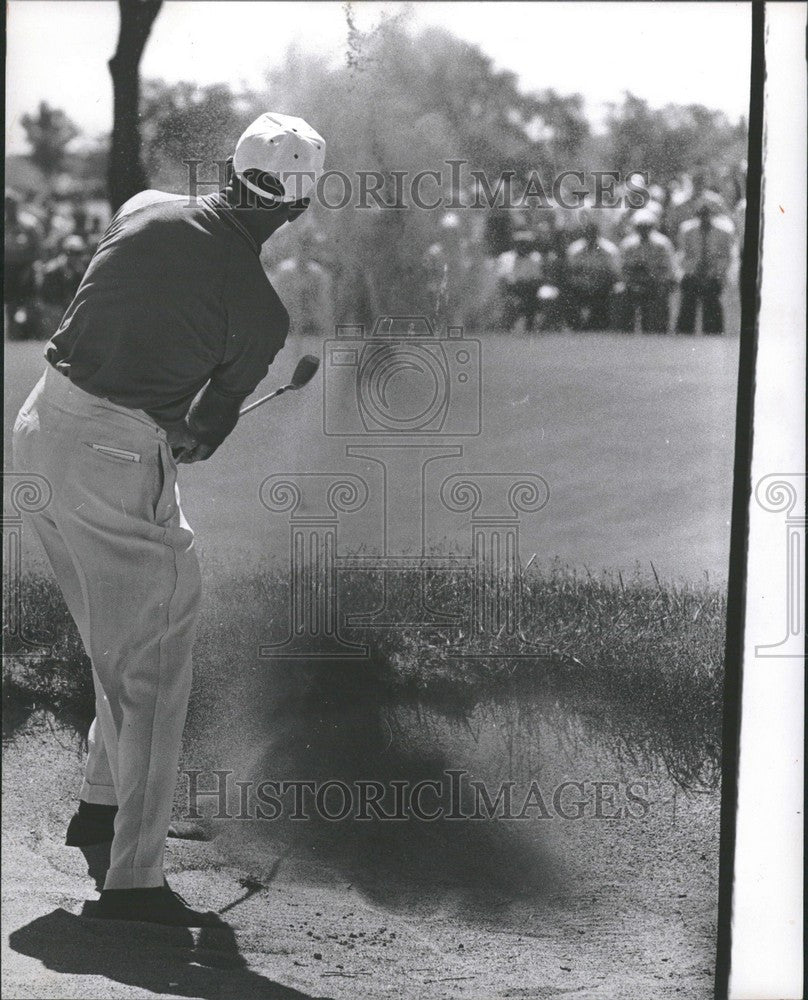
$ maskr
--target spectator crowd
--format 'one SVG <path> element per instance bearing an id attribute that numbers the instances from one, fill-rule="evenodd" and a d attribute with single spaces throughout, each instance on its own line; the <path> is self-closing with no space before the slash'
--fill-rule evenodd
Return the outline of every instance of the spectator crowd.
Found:
<path id="1" fill-rule="evenodd" d="M 488 256 L 495 263 L 501 300 L 501 326 L 511 330 L 557 329 L 659 333 L 695 334 L 699 319 L 703 334 L 722 334 L 726 331 L 725 304 L 737 286 L 746 207 L 740 182 L 718 184 L 708 174 L 698 173 L 678 178 L 665 186 L 652 184 L 646 204 L 635 209 L 584 207 L 578 211 L 546 209 L 531 213 L 519 210 L 493 209 L 486 222 L 485 239 Z"/>
<path id="2" fill-rule="evenodd" d="M 6 189 L 4 217 L 4 315 L 6 334 L 13 339 L 30 339 L 52 335 L 74 295 L 109 218 L 109 212 L 104 202 L 76 198 L 66 199 L 26 197 L 13 189 Z"/>
<path id="3" fill-rule="evenodd" d="M 439 302 L 450 284 L 463 325 L 477 329 L 491 326 L 528 333 L 544 330 L 634 331 L 721 334 L 737 325 L 737 287 L 745 208 L 740 172 L 719 178 L 706 171 L 695 171 L 662 185 L 652 184 L 643 207 L 619 209 L 586 206 L 576 209 L 495 207 L 480 211 L 444 211 L 430 217 L 434 238 L 428 246 L 419 279 L 427 301 Z M 11 338 L 51 337 L 75 292 L 110 216 L 104 202 L 82 199 L 24 198 L 12 189 L 5 192 L 5 329 Z M 302 333 L 325 333 L 333 326 L 336 292 L 343 276 L 331 258 L 333 249 L 315 214 L 302 225 L 293 246 L 267 263 L 269 275 L 295 318 L 295 328 Z"/>

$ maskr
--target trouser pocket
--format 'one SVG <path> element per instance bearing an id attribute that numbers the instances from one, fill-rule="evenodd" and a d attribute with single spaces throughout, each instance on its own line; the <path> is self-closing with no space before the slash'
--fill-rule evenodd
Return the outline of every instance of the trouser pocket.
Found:
<path id="1" fill-rule="evenodd" d="M 70 462 L 67 454 L 62 453 L 56 461 L 68 460 L 67 477 L 81 496 L 83 516 L 115 517 L 119 513 L 152 526 L 159 526 L 166 485 L 158 441 L 144 439 L 135 434 L 115 433 L 113 427 L 81 427 L 83 439 Z M 70 445 L 65 441 L 65 452 L 71 452 Z"/>
<path id="2" fill-rule="evenodd" d="M 142 460 L 142 454 L 138 452 L 97 443 L 89 443 L 88 446 L 102 455 L 115 461 L 140 463 Z"/>

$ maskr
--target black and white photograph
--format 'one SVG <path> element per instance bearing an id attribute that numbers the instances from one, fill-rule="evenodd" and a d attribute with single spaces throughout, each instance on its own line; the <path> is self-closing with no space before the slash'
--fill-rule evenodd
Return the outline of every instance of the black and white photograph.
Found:
<path id="1" fill-rule="evenodd" d="M 802 995 L 802 725 L 805 641 L 805 464 L 800 432 L 805 395 L 805 3 L 253 2 L 186 0 L 11 0 L 6 6 L 4 293 L 2 983 L 8 998 L 352 1000 L 793 1000 Z"/>

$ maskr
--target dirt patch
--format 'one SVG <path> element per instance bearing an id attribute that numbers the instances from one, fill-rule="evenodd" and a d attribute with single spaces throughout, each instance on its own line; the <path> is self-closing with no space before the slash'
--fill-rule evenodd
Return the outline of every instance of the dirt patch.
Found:
<path id="1" fill-rule="evenodd" d="M 132 924 L 109 926 L 80 917 L 82 902 L 95 896 L 81 853 L 62 846 L 64 826 L 73 809 L 82 764 L 79 740 L 40 716 L 15 721 L 15 732 L 4 749 L 4 906 L 3 977 L 6 996 L 32 997 L 358 998 L 396 997 L 405 1000 L 583 997 L 602 998 L 707 998 L 712 994 L 717 858 L 718 793 L 684 794 L 659 775 L 647 773 L 649 807 L 643 817 L 526 820 L 518 825 L 487 822 L 485 835 L 448 822 L 428 824 L 410 834 L 367 833 L 358 821 L 292 836 L 292 823 L 215 822 L 213 841 L 168 841 L 169 880 L 192 904 L 219 910 L 230 927 L 208 931 L 164 929 Z M 562 743 L 544 743 L 540 779 L 543 788 L 554 788 L 562 779 L 596 775 L 615 782 L 643 777 L 590 748 L 571 753 Z M 430 754 L 421 756 L 421 774 L 436 766 L 461 766 L 482 777 L 503 754 L 493 728 L 462 737 L 447 730 L 439 758 L 432 733 Z"/>

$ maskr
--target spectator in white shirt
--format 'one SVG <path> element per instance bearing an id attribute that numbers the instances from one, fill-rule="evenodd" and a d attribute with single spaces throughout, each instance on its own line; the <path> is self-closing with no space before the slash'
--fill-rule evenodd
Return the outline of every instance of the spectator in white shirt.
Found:
<path id="1" fill-rule="evenodd" d="M 698 202 L 696 217 L 682 222 L 678 238 L 681 268 L 683 273 L 680 305 L 676 328 L 678 333 L 694 334 L 698 309 L 702 311 L 702 331 L 707 334 L 723 334 L 724 320 L 721 296 L 729 268 L 733 259 L 734 229 L 731 220 L 722 214 L 723 200 L 713 192 L 705 191 Z"/>

